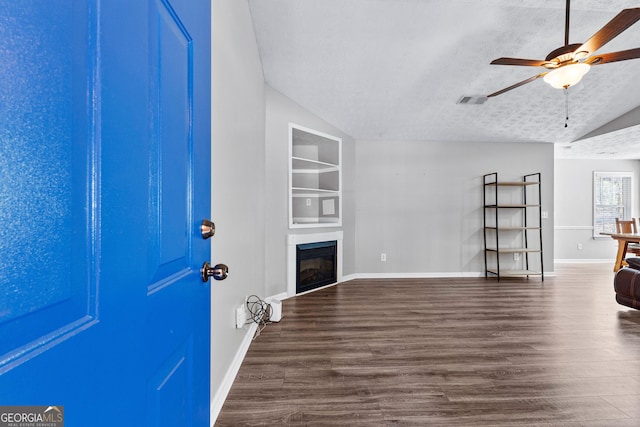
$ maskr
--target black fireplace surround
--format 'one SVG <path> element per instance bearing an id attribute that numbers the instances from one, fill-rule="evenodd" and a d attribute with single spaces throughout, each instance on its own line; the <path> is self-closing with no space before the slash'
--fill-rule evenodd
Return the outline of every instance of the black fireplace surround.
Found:
<path id="1" fill-rule="evenodd" d="M 300 244 L 296 246 L 296 293 L 300 293 L 304 292 L 337 282 L 337 241 L 327 241 L 323 242 L 304 244 Z"/>

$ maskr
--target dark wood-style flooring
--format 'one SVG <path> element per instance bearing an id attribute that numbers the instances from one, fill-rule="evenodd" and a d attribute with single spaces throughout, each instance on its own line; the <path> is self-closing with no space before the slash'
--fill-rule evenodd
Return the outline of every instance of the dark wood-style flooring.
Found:
<path id="1" fill-rule="evenodd" d="M 253 341 L 215 425 L 220 426 L 602 426 L 640 426 L 640 312 L 617 304 L 614 299 L 612 265 L 606 264 L 556 265 L 554 277 L 517 280 L 447 279 L 356 280 L 283 301 L 283 321 L 270 325 Z"/>

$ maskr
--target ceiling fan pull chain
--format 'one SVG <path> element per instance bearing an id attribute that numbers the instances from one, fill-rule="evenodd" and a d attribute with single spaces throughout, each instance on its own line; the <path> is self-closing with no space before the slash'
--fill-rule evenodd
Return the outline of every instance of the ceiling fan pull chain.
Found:
<path id="1" fill-rule="evenodd" d="M 569 113 L 569 99 L 568 88 L 564 88 L 565 98 L 565 123 L 564 127 L 566 128 L 568 127 Z"/>

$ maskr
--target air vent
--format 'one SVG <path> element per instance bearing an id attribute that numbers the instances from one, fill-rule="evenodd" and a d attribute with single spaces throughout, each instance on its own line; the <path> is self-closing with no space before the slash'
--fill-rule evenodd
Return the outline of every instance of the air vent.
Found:
<path id="1" fill-rule="evenodd" d="M 487 96 L 481 95 L 475 95 L 473 96 L 463 96 L 456 102 L 457 104 L 470 105 L 481 105 L 487 101 Z"/>

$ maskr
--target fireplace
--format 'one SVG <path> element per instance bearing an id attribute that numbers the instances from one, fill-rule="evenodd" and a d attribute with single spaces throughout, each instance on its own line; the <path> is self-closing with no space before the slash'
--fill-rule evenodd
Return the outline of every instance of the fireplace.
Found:
<path id="1" fill-rule="evenodd" d="M 287 235 L 287 268 L 286 295 L 279 295 L 281 299 L 295 296 L 296 294 L 300 293 L 297 289 L 297 280 L 299 268 L 297 260 L 298 246 L 303 246 L 307 244 L 312 244 L 330 242 L 336 242 L 335 257 L 336 278 L 331 282 L 327 284 L 336 283 L 340 283 L 343 279 L 342 269 L 343 237 L 343 232 L 340 230 L 316 233 L 296 233 Z"/>
<path id="2" fill-rule="evenodd" d="M 296 293 L 300 293 L 315 289 L 323 286 L 337 282 L 337 241 L 331 241 L 302 244 L 296 245 Z"/>

